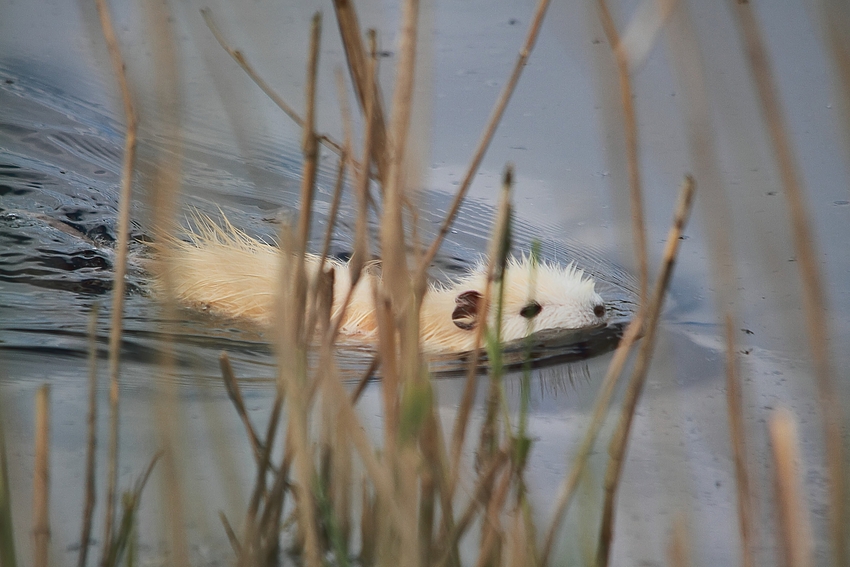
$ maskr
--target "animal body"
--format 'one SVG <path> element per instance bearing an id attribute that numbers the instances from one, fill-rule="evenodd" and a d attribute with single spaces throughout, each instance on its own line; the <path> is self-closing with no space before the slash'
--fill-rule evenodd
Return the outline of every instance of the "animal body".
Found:
<path id="1" fill-rule="evenodd" d="M 177 300 L 186 306 L 268 326 L 272 324 L 276 291 L 283 257 L 279 248 L 248 236 L 225 221 L 221 226 L 207 217 L 199 217 L 187 240 L 174 239 L 170 245 L 170 262 L 165 265 Z M 503 277 L 504 295 L 501 336 L 504 343 L 520 339 L 540 330 L 585 328 L 606 324 L 606 310 L 603 299 L 596 293 L 594 280 L 572 264 L 565 266 L 542 262 L 537 264 L 523 257 L 509 259 Z M 420 314 L 421 341 L 425 352 L 461 352 L 475 349 L 476 328 L 482 320 L 481 305 L 487 279 L 484 267 L 478 266 L 465 275 L 446 284 L 432 284 L 424 296 Z M 377 324 L 374 305 L 373 284 L 380 276 L 367 270 L 355 287 L 340 328 L 343 340 L 368 343 L 377 341 Z M 334 268 L 332 318 L 338 314 L 351 286 L 349 264 L 328 258 L 326 265 Z M 305 260 L 308 277 L 314 277 L 319 267 L 320 257 L 308 254 Z M 491 326 L 495 319 L 495 299 L 487 316 Z"/>

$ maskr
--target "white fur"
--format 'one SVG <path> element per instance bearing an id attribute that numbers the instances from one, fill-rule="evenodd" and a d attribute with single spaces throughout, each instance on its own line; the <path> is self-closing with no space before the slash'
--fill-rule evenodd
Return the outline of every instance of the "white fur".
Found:
<path id="1" fill-rule="evenodd" d="M 187 241 L 175 239 L 169 242 L 164 265 L 178 301 L 189 307 L 207 310 L 223 316 L 252 321 L 264 326 L 270 326 L 282 257 L 280 249 L 250 237 L 226 221 L 222 227 L 205 217 L 198 217 Z M 522 339 L 531 333 L 547 329 L 575 329 L 603 325 L 606 317 L 596 314 L 605 303 L 595 291 L 595 282 L 572 264 L 565 267 L 548 263 L 535 264 L 528 258 L 510 258 L 504 274 L 504 301 L 501 337 L 504 342 Z M 475 347 L 476 331 L 460 328 L 452 319 L 457 296 L 468 291 L 484 292 L 486 277 L 483 266 L 478 266 L 465 276 L 446 284 L 431 286 L 423 301 L 420 318 L 420 327 L 423 349 L 432 352 L 464 352 Z M 372 286 L 380 276 L 365 272 L 355 289 L 341 328 L 343 339 L 373 343 L 377 338 Z M 332 316 L 337 314 L 351 284 L 348 264 L 335 260 L 326 260 L 335 272 Z M 539 314 L 529 320 L 519 313 L 534 299 L 541 307 Z M 315 277 L 319 262 L 318 256 L 307 254 L 306 259 L 307 277 Z M 494 289 L 488 321 L 494 323 L 496 297 Z M 164 274 L 160 271 L 158 280 L 162 281 Z"/>

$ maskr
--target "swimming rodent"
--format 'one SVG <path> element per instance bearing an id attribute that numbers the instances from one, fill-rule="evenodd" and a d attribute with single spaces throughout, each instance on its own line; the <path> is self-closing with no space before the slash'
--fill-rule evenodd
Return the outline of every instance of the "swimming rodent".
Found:
<path id="1" fill-rule="evenodd" d="M 187 232 L 187 239 L 172 239 L 169 244 L 172 261 L 167 266 L 177 300 L 182 305 L 232 318 L 251 321 L 267 327 L 271 325 L 282 256 L 279 248 L 251 237 L 225 220 L 221 225 L 201 214 L 195 218 L 195 228 Z M 526 257 L 508 259 L 503 278 L 504 292 L 501 338 L 506 344 L 542 330 L 578 329 L 605 325 L 606 309 L 603 300 L 595 290 L 595 281 L 573 264 L 563 266 L 545 262 L 534 263 Z M 438 353 L 463 352 L 475 349 L 476 327 L 481 320 L 480 305 L 487 279 L 485 268 L 479 265 L 465 275 L 446 284 L 431 284 L 423 299 L 420 316 L 421 343 L 424 351 Z M 378 339 L 371 279 L 381 277 L 366 269 L 355 288 L 340 328 L 341 340 L 373 344 Z M 351 285 L 351 276 L 347 262 L 326 258 L 326 266 L 334 269 L 332 318 L 337 315 Z M 307 254 L 305 260 L 308 277 L 315 277 L 320 260 L 317 255 Z M 489 310 L 489 323 L 495 320 L 495 299 Z"/>

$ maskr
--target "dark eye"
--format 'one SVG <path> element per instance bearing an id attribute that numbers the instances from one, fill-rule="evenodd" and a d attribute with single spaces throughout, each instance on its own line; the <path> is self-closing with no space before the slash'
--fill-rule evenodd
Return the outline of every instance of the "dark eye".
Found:
<path id="1" fill-rule="evenodd" d="M 535 317 L 542 311 L 542 307 L 539 303 L 535 302 L 531 302 L 522 308 L 520 312 L 521 316 L 527 319 L 531 319 Z"/>
<path id="2" fill-rule="evenodd" d="M 594 314 L 597 318 L 601 318 L 605 316 L 606 312 L 605 306 L 602 304 L 599 304 L 595 305 L 593 310 Z"/>

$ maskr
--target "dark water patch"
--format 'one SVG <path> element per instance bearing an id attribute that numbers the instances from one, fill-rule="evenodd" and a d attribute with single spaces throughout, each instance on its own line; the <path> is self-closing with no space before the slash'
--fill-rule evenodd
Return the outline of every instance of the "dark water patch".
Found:
<path id="1" fill-rule="evenodd" d="M 119 176 L 122 160 L 122 150 L 108 140 L 104 140 L 93 136 L 89 136 L 73 133 L 58 132 L 48 136 L 51 142 L 66 153 L 94 166 L 90 171 L 92 175 L 101 176 L 108 172 Z"/>
<path id="2" fill-rule="evenodd" d="M 24 234 L 20 234 L 12 231 L 0 229 L 0 242 L 5 240 L 8 244 L 23 245 L 29 242 L 33 241 L 33 238 Z M 12 253 L 6 252 L 5 255 L 10 255 L 14 253 Z"/>
<path id="3" fill-rule="evenodd" d="M 5 196 L 10 194 L 18 196 L 28 194 L 31 190 L 27 189 L 17 188 L 4 184 L 0 184 L 0 196 Z"/>
<path id="4" fill-rule="evenodd" d="M 37 133 L 36 132 L 38 131 L 33 129 L 16 124 L 0 122 L 0 132 L 18 137 L 22 137 Z M 0 165 L 0 172 L 6 166 Z"/>

